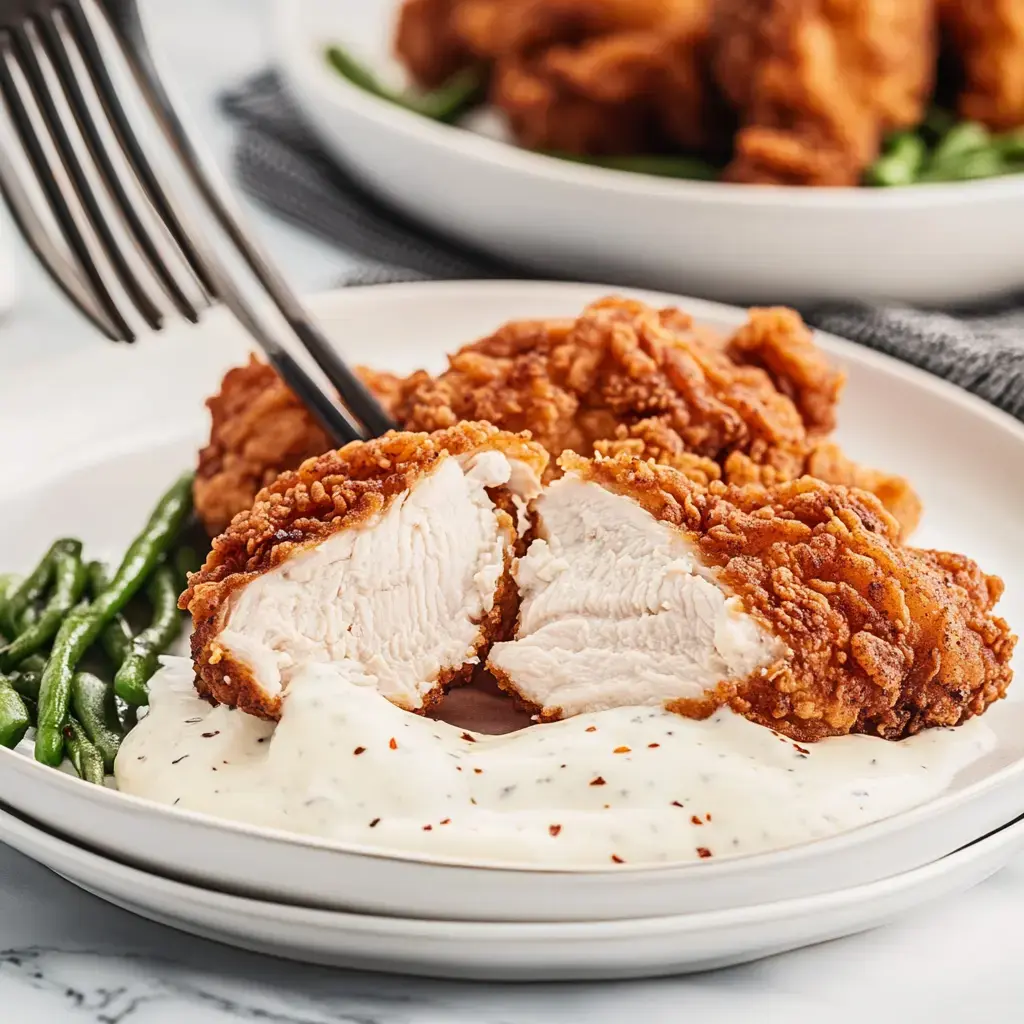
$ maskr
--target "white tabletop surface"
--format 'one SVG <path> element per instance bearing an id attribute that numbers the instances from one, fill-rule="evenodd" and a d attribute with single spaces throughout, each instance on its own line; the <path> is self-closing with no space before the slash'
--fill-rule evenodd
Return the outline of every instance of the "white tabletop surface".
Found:
<path id="1" fill-rule="evenodd" d="M 304 968 L 227 949 L 142 921 L 83 893 L 15 852 L 0 846 L 0 1020 L 5 1024 L 226 1024 L 237 1021 L 300 1024 L 532 1024 L 698 1021 L 702 1024 L 788 1024 L 815 1019 L 831 1022 L 1024 1021 L 1024 858 L 972 892 L 885 929 L 743 967 L 692 978 L 613 984 L 522 986 L 429 982 Z M 255 0 L 140 0 L 162 64 L 191 108 L 192 118 L 225 165 L 232 131 L 214 108 L 217 91 L 265 62 L 261 4 Z M 18 242 L 13 242 L 18 280 L 17 302 L 0 327 L 0 371 L 104 343 L 66 306 Z M 347 268 L 344 255 L 247 205 L 254 224 L 296 286 L 306 291 L 330 286 Z"/>

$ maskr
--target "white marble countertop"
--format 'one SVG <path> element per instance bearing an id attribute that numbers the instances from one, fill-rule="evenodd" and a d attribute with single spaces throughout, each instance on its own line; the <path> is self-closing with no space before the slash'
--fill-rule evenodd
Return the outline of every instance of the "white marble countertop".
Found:
<path id="1" fill-rule="evenodd" d="M 612 984 L 522 986 L 433 982 L 305 968 L 228 949 L 145 922 L 81 892 L 15 852 L 0 846 L 0 1020 L 5 1024 L 223 1024 L 240 1021 L 279 1024 L 529 1024 L 698 1021 L 702 1024 L 791 1023 L 818 1018 L 830 1022 L 1011 1021 L 1024 1019 L 1024 928 L 1024 858 L 970 893 L 885 929 L 739 968 L 691 978 Z M 260 2 L 243 0 L 141 0 L 158 52 L 219 158 L 227 163 L 231 129 L 214 110 L 217 91 L 265 62 Z M 65 304 L 17 242 L 18 294 L 16 305 L 0 327 L 0 372 L 30 361 L 58 358 L 89 345 L 102 344 Z M 343 275 L 345 255 L 249 206 L 256 227 L 299 289 L 324 288 Z"/>

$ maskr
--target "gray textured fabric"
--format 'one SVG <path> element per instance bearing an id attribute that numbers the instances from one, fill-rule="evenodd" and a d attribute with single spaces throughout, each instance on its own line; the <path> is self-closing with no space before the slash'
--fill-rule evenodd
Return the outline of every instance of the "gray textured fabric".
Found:
<path id="1" fill-rule="evenodd" d="M 336 243 L 360 261 L 360 268 L 347 278 L 345 284 L 369 284 L 408 280 L 535 276 L 443 239 L 371 197 L 325 154 L 273 72 L 253 77 L 222 98 L 224 109 L 239 122 L 240 134 L 236 155 L 237 171 L 244 188 L 255 198 L 292 221 Z M 1024 290 L 1019 297 L 988 308 L 941 313 L 903 307 L 833 306 L 801 310 L 807 320 L 816 326 L 921 367 L 974 393 L 1024 420 Z"/>

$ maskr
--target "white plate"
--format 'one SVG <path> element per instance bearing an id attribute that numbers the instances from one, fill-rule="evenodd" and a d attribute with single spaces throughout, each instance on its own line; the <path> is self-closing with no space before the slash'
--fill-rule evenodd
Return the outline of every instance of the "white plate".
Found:
<path id="1" fill-rule="evenodd" d="M 485 136 L 427 120 L 358 90 L 328 68 L 323 55 L 326 44 L 342 41 L 377 67 L 385 66 L 398 0 L 277 0 L 272 36 L 278 65 L 292 94 L 329 151 L 367 187 L 403 212 L 478 249 L 560 278 L 585 278 L 680 290 L 743 303 L 887 298 L 934 304 L 973 300 L 1013 289 L 1024 283 L 1024 176 L 969 183 L 887 190 L 785 188 L 667 180 L 578 165 L 530 153 Z"/>
<path id="2" fill-rule="evenodd" d="M 0 799 L 80 843 L 152 870 L 210 887 L 312 906 L 414 917 L 489 920 L 593 920 L 679 914 L 755 904 L 869 882 L 921 866 L 1008 822 L 1024 810 L 1024 705 L 1010 699 L 986 716 L 1000 739 L 994 752 L 962 774 L 945 796 L 905 814 L 825 841 L 760 856 L 655 869 L 623 867 L 610 871 L 507 870 L 381 854 L 216 821 L 86 785 L 13 752 L 0 751 Z M 72 530 L 92 550 L 121 550 L 167 481 L 190 461 L 206 426 L 201 399 L 216 387 L 223 366 L 243 358 L 247 349 L 240 330 L 224 315 L 212 315 L 203 327 L 143 340 L 138 346 L 100 346 L 88 356 L 36 369 L 0 384 L 0 474 L 0 567 L 26 568 L 54 537 Z M 1024 427 L 950 385 L 854 345 L 823 336 L 822 343 L 850 372 L 841 435 L 854 457 L 913 475 L 928 508 L 919 541 L 965 551 L 1008 579 L 1002 610 L 1011 622 L 1024 623 L 1024 585 L 1018 511 L 1024 504 L 1024 477 L 1006 469 L 1024 460 Z M 351 359 L 396 369 L 442 362 L 443 353 L 513 317 L 570 315 L 606 290 L 598 286 L 539 283 L 451 283 L 389 286 L 332 293 L 310 301 L 310 308 Z M 744 318 L 740 310 L 685 299 L 639 293 L 655 303 L 678 302 L 708 323 L 728 328 Z"/>
<path id="3" fill-rule="evenodd" d="M 116 905 L 157 922 L 254 951 L 331 966 L 464 979 L 530 981 L 627 978 L 693 972 L 746 962 L 885 924 L 922 904 L 961 892 L 993 875 L 1024 847 L 1024 822 L 1015 823 L 972 845 L 923 868 L 860 887 L 842 889 L 811 898 L 782 901 L 712 913 L 628 920 L 551 924 L 522 924 L 404 919 L 315 910 L 226 895 L 168 880 L 85 851 L 14 815 L 0 810 L 0 840 L 47 866 L 71 882 Z"/>

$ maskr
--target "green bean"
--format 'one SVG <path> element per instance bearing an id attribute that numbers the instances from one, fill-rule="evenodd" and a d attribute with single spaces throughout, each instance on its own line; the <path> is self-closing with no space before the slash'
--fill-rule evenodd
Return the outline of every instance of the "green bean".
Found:
<path id="1" fill-rule="evenodd" d="M 556 151 L 548 151 L 546 155 L 573 162 L 617 170 L 654 176 L 693 180 L 716 180 L 720 175 L 720 170 L 706 161 L 694 157 L 674 155 L 586 156 Z"/>
<path id="2" fill-rule="evenodd" d="M 105 781 L 105 773 L 103 757 L 89 739 L 82 725 L 73 717 L 68 719 L 62 730 L 62 734 L 67 747 L 70 760 L 80 778 L 88 782 L 103 786 Z"/>
<path id="3" fill-rule="evenodd" d="M 115 675 L 114 686 L 117 696 L 131 706 L 144 706 L 149 704 L 148 682 L 158 666 L 158 657 L 177 637 L 181 628 L 181 619 L 177 606 L 178 591 L 172 570 L 167 566 L 161 566 L 152 577 L 146 589 L 153 607 L 152 624 L 134 639 L 131 651 Z"/>
<path id="4" fill-rule="evenodd" d="M 4 638 L 5 632 L 4 624 L 6 616 L 6 606 L 8 593 L 13 591 L 22 579 L 16 574 L 2 574 L 0 577 L 0 639 Z"/>
<path id="5" fill-rule="evenodd" d="M 192 474 L 186 474 L 177 481 L 159 501 L 146 526 L 130 547 L 110 584 L 89 606 L 71 613 L 64 621 L 56 637 L 41 683 L 34 756 L 41 762 L 56 767 L 61 762 L 73 675 L 78 663 L 109 621 L 124 608 L 165 555 L 191 508 Z"/>
<path id="6" fill-rule="evenodd" d="M 99 638 L 100 644 L 116 672 L 127 656 L 131 648 L 132 632 L 124 616 L 118 612 L 102 630 Z M 87 569 L 90 593 L 94 600 L 105 590 L 109 583 L 105 567 L 101 562 L 95 561 L 90 563 Z"/>
<path id="7" fill-rule="evenodd" d="M 30 672 L 41 673 L 45 667 L 47 659 L 41 655 L 35 654 L 24 659 L 19 667 L 20 672 Z"/>
<path id="8" fill-rule="evenodd" d="M 887 144 L 886 151 L 866 172 L 865 179 L 867 184 L 883 187 L 908 185 L 913 183 L 925 162 L 927 152 L 927 148 L 923 140 L 912 132 L 901 132 L 891 137 Z"/>
<path id="9" fill-rule="evenodd" d="M 63 620 L 82 595 L 86 582 L 86 572 L 80 555 L 59 549 L 54 555 L 52 572 L 54 587 L 48 602 L 36 621 L 8 644 L 0 649 L 0 673 L 9 672 L 20 664 L 25 658 L 43 648 L 56 634 Z"/>
<path id="10" fill-rule="evenodd" d="M 20 631 L 20 621 L 33 602 L 41 598 L 50 584 L 53 577 L 55 555 L 61 551 L 80 557 L 82 546 L 80 542 L 72 539 L 62 539 L 55 542 L 28 576 L 12 591 L 8 594 L 3 607 L 3 618 L 0 622 L 0 630 L 12 639 L 16 638 Z"/>
<path id="11" fill-rule="evenodd" d="M 1024 161 L 1024 129 L 1017 129 L 993 137 L 992 146 L 1001 156 L 1010 161 Z"/>
<path id="12" fill-rule="evenodd" d="M 937 167 L 954 158 L 988 147 L 993 137 L 985 126 L 977 122 L 967 121 L 958 124 L 949 130 L 936 146 L 931 155 L 930 166 Z"/>
<path id="13" fill-rule="evenodd" d="M 952 182 L 990 178 L 1011 173 L 1012 167 L 998 152 L 991 148 L 985 148 L 965 153 L 955 158 L 951 158 L 939 163 L 932 164 L 919 175 L 918 181 L 924 183 Z"/>
<path id="14" fill-rule="evenodd" d="M 11 674 L 9 678 L 12 686 L 23 698 L 38 702 L 41 677 L 41 673 L 37 671 L 28 671 L 20 670 Z"/>
<path id="15" fill-rule="evenodd" d="M 121 724 L 118 717 L 113 687 L 103 680 L 88 672 L 77 672 L 73 678 L 71 704 L 74 715 L 83 727 L 89 739 L 102 756 L 105 768 L 108 772 L 112 769 L 123 735 Z"/>
<path id="16" fill-rule="evenodd" d="M 18 745 L 24 737 L 30 725 L 29 715 L 22 697 L 14 688 L 10 680 L 5 676 L 0 676 L 0 746 L 12 749 Z"/>
<path id="17" fill-rule="evenodd" d="M 449 123 L 457 119 L 483 96 L 485 77 L 480 68 L 470 67 L 457 72 L 436 90 L 423 92 L 409 90 L 399 91 L 386 86 L 366 67 L 338 46 L 330 46 L 326 53 L 328 62 L 343 78 L 364 91 L 416 113 L 434 120 Z"/>

